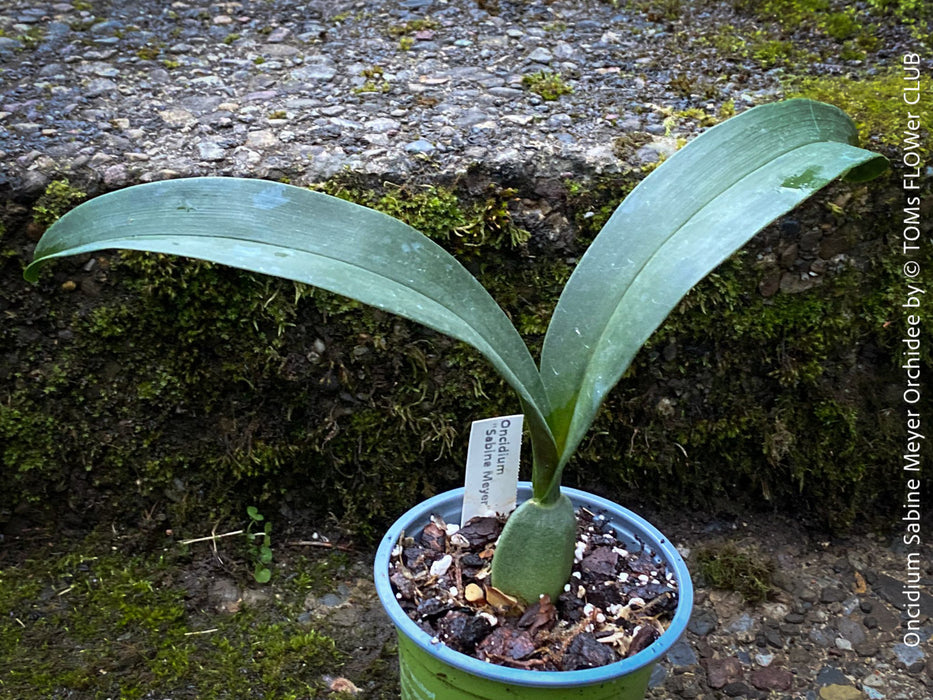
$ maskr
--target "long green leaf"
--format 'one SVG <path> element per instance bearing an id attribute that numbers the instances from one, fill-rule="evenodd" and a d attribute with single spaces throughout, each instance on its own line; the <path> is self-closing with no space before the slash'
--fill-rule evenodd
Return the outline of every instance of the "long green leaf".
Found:
<path id="1" fill-rule="evenodd" d="M 582 258 L 561 295 L 542 348 L 541 372 L 554 413 L 548 419 L 559 448 L 560 467 L 548 478 L 559 481 L 560 472 L 596 416 L 605 395 L 617 383 L 641 346 L 681 299 L 698 282 L 761 229 L 837 177 L 850 171 L 851 179 L 871 179 L 886 167 L 883 157 L 856 147 L 856 130 L 850 119 L 835 107 L 806 100 L 794 100 L 754 108 L 703 133 L 646 178 L 618 208 Z"/>
<path id="2" fill-rule="evenodd" d="M 52 258 L 113 248 L 141 250 L 187 256 L 311 284 L 410 319 L 469 344 L 479 350 L 519 394 L 529 418 L 539 429 L 537 439 L 549 442 L 545 418 L 549 410 L 535 362 L 508 317 L 472 275 L 446 251 L 418 231 L 382 213 L 306 189 L 260 180 L 223 178 L 194 178 L 139 185 L 92 199 L 65 215 L 48 230 L 36 247 L 35 258 L 26 271 L 26 278 L 35 281 L 40 265 Z M 538 444 L 536 448 L 553 452 L 552 446 Z"/>

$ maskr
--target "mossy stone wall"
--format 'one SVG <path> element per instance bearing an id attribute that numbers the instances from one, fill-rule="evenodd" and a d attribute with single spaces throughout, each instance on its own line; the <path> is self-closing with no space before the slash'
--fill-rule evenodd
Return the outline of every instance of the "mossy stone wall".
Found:
<path id="1" fill-rule="evenodd" d="M 251 503 L 338 518 L 359 533 L 373 535 L 392 517 L 423 497 L 460 483 L 469 421 L 518 408 L 509 390 L 471 349 L 412 324 L 313 288 L 171 257 L 130 253 L 58 261 L 35 288 L 18 280 L 30 246 L 21 225 L 4 239 L 2 366 L 4 378 L 0 408 L 0 470 L 11 495 L 0 505 L 4 516 L 43 504 L 87 514 L 98 510 L 131 516 L 154 510 L 172 524 L 205 518 Z M 902 328 L 898 180 L 892 178 L 858 187 L 837 185 L 767 230 L 691 292 L 647 345 L 610 399 L 565 480 L 625 501 L 708 508 L 728 503 L 791 509 L 837 526 L 893 512 L 899 504 L 901 455 L 904 448 L 900 363 Z M 403 217 L 451 249 L 484 282 L 535 347 L 572 264 L 636 177 L 550 184 L 547 204 L 530 182 L 498 183 L 480 172 L 462 181 L 440 185 L 386 185 L 346 180 L 327 183 L 323 189 Z M 551 223 L 558 215 L 573 235 L 554 240 Z M 44 200 L 33 210 L 44 215 L 54 206 Z M 76 197 L 57 186 L 70 205 Z"/>
<path id="2" fill-rule="evenodd" d="M 35 202 L 7 202 L 2 218 L 0 306 L 0 477 L 9 488 L 0 503 L 0 523 L 27 512 L 161 518 L 175 527 L 256 505 L 319 519 L 333 515 L 357 533 L 375 536 L 386 522 L 419 499 L 460 483 L 469 421 L 519 409 L 511 392 L 472 349 L 402 320 L 309 287 L 173 257 L 122 253 L 57 261 L 34 288 L 20 276 L 40 230 L 85 196 L 77 188 L 58 180 Z M 903 488 L 900 470 L 905 444 L 902 357 L 905 318 L 901 244 L 903 193 L 897 171 L 863 186 L 835 185 L 763 232 L 689 294 L 642 351 L 606 406 L 564 480 L 633 505 L 784 508 L 836 527 L 888 518 L 899 511 Z M 538 182 L 473 170 L 450 182 L 385 183 L 346 176 L 319 188 L 400 217 L 450 249 L 491 290 L 536 352 L 559 292 L 586 245 L 643 173 Z M 854 87 L 828 79 L 796 83 L 796 94 L 836 102 L 856 119 L 866 141 L 897 159 L 898 129 L 889 107 L 898 76 L 880 74 Z M 930 219 L 930 185 L 927 179 L 922 219 Z M 931 270 L 929 245 L 918 264 Z M 923 342 L 923 366 L 930 366 L 929 342 Z"/>

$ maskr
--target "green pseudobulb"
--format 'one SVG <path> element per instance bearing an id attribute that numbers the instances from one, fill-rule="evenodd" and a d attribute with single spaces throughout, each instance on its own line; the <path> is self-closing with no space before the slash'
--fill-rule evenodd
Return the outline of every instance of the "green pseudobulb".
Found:
<path id="1" fill-rule="evenodd" d="M 576 539 L 576 521 L 572 504 L 568 497 L 562 494 L 555 502 L 546 504 L 534 499 L 526 501 L 514 511 L 507 522 L 498 542 L 492 565 L 492 585 L 502 591 L 519 598 L 529 604 L 536 602 L 542 594 L 549 594 L 551 601 L 556 601 L 570 577 Z"/>

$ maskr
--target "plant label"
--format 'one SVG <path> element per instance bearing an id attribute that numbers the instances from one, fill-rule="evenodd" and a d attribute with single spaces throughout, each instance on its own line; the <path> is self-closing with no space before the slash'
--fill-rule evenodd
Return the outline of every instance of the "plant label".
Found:
<path id="1" fill-rule="evenodd" d="M 466 468 L 465 489 L 461 526 L 474 517 L 485 517 L 508 514 L 515 508 L 522 436 L 523 414 L 473 421 L 471 428 Z"/>

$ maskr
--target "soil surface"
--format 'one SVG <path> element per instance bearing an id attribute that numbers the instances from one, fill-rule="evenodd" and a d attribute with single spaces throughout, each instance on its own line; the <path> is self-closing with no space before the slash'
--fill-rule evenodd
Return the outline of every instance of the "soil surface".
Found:
<path id="1" fill-rule="evenodd" d="M 642 543 L 622 542 L 602 514 L 577 510 L 578 531 L 571 574 L 562 594 L 554 602 L 547 594 L 527 605 L 495 588 L 491 582 L 491 564 L 505 519 L 487 517 L 470 519 L 462 528 L 434 516 L 418 538 L 404 538 L 393 553 L 389 577 L 401 608 L 420 628 L 449 648 L 485 661 L 515 668 L 546 671 L 570 671 L 603 666 L 639 653 L 660 637 L 677 607 L 677 583 L 666 564 Z"/>

